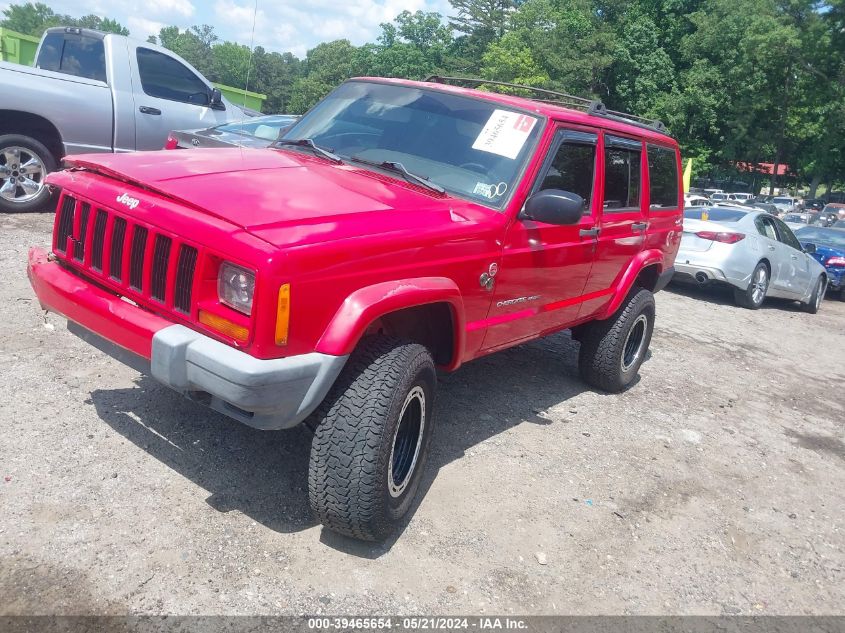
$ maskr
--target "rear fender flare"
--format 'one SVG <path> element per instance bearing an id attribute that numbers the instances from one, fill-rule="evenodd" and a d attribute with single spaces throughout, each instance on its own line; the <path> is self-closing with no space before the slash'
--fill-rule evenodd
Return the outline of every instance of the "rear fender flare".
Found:
<path id="1" fill-rule="evenodd" d="M 612 316 L 624 302 L 641 271 L 645 268 L 652 265 L 658 265 L 658 273 L 662 273 L 664 269 L 664 257 L 662 251 L 655 249 L 648 249 L 640 252 L 631 262 L 617 281 L 614 291 L 612 300 L 598 318 L 601 319 L 606 319 Z"/>
<path id="2" fill-rule="evenodd" d="M 452 308 L 453 346 L 451 363 L 444 369 L 451 371 L 460 366 L 465 340 L 465 321 L 463 301 L 459 288 L 451 279 L 440 277 L 421 277 L 383 282 L 359 289 L 348 296 L 335 314 L 316 346 L 316 352 L 333 355 L 346 355 L 352 352 L 370 325 L 383 316 L 399 310 L 435 303 L 445 302 Z"/>

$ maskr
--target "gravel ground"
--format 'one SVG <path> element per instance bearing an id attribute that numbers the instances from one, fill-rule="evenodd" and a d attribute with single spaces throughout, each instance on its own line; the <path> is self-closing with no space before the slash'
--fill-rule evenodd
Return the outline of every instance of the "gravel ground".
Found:
<path id="1" fill-rule="evenodd" d="M 268 434 L 252 430 L 193 404 L 87 346 L 65 331 L 63 318 L 41 312 L 25 276 L 26 249 L 32 244 L 48 245 L 52 215 L 0 216 L 0 298 L 2 329 L 0 351 L 0 614 L 295 614 L 299 613 L 742 614 L 836 614 L 845 611 L 845 451 L 844 374 L 845 303 L 829 299 L 815 317 L 788 303 L 771 301 L 757 313 L 736 308 L 725 293 L 671 288 L 657 296 L 658 320 L 650 356 L 635 387 L 618 396 L 591 392 L 577 379 L 577 346 L 566 333 L 485 358 L 441 379 L 436 429 L 422 500 L 405 529 L 387 544 L 365 545 L 326 533 L 309 517 L 306 488 L 308 436 L 302 429 Z"/>

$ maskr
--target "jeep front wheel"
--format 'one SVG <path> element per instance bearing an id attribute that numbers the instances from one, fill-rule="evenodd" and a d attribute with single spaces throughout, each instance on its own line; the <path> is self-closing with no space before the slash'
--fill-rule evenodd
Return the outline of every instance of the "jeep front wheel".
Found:
<path id="1" fill-rule="evenodd" d="M 421 477 L 431 437 L 436 376 L 431 354 L 424 346 L 388 337 L 373 337 L 363 341 L 351 356 L 339 378 L 315 414 L 316 427 L 312 442 L 308 479 L 310 504 L 317 517 L 327 529 L 363 540 L 381 540 L 400 524 L 412 505 Z"/>
<path id="2" fill-rule="evenodd" d="M 581 342 L 579 357 L 579 368 L 582 378 L 589 384 L 605 391 L 616 392 L 624 390 L 635 378 L 647 352 L 653 332 L 655 316 L 655 303 L 653 294 L 644 288 L 631 293 L 625 302 L 613 316 L 606 320 L 593 322 L 581 327 L 578 336 Z"/>

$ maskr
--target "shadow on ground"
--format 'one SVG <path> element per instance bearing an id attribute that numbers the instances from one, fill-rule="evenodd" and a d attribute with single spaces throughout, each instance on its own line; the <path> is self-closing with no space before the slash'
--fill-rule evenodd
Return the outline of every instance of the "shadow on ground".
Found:
<path id="1" fill-rule="evenodd" d="M 207 503 L 223 513 L 235 509 L 277 532 L 295 532 L 315 525 L 307 501 L 307 475 L 311 436 L 304 425 L 288 431 L 262 432 L 242 425 L 185 399 L 148 377 L 142 375 L 134 388 L 92 391 L 91 399 L 101 419 L 128 440 L 210 493 Z M 586 387 L 577 376 L 577 345 L 565 332 L 472 362 L 454 374 L 440 376 L 435 428 L 427 467 L 417 498 L 419 503 L 443 466 L 461 458 L 468 449 L 520 423 L 550 424 L 540 413 L 582 392 Z M 322 542 L 357 556 L 376 558 L 389 550 L 402 531 L 383 544 L 362 543 L 322 530 Z"/>
<path id="2" fill-rule="evenodd" d="M 719 283 L 712 283 L 702 286 L 685 282 L 671 282 L 666 289 L 674 294 L 721 305 L 732 306 L 739 310 L 747 309 L 738 306 L 734 298 L 733 287 Z M 798 312 L 802 312 L 802 307 L 797 301 L 786 299 L 767 297 L 760 309 L 765 310 L 771 309 Z"/>

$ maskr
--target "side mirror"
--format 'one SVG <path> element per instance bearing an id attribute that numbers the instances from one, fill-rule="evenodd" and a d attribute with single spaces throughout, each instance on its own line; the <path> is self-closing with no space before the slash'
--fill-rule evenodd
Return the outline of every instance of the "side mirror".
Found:
<path id="1" fill-rule="evenodd" d="M 211 92 L 209 102 L 211 108 L 216 109 L 225 109 L 225 106 L 222 100 L 222 94 L 220 90 L 214 87 Z"/>
<path id="2" fill-rule="evenodd" d="M 520 215 L 520 219 L 528 219 L 555 225 L 569 225 L 577 223 L 581 218 L 586 206 L 585 200 L 577 194 L 557 189 L 541 190 L 528 198 Z"/>
<path id="3" fill-rule="evenodd" d="M 804 245 L 803 243 L 803 248 L 804 252 L 811 255 L 816 253 L 816 245 L 813 243 L 805 243 Z"/>

